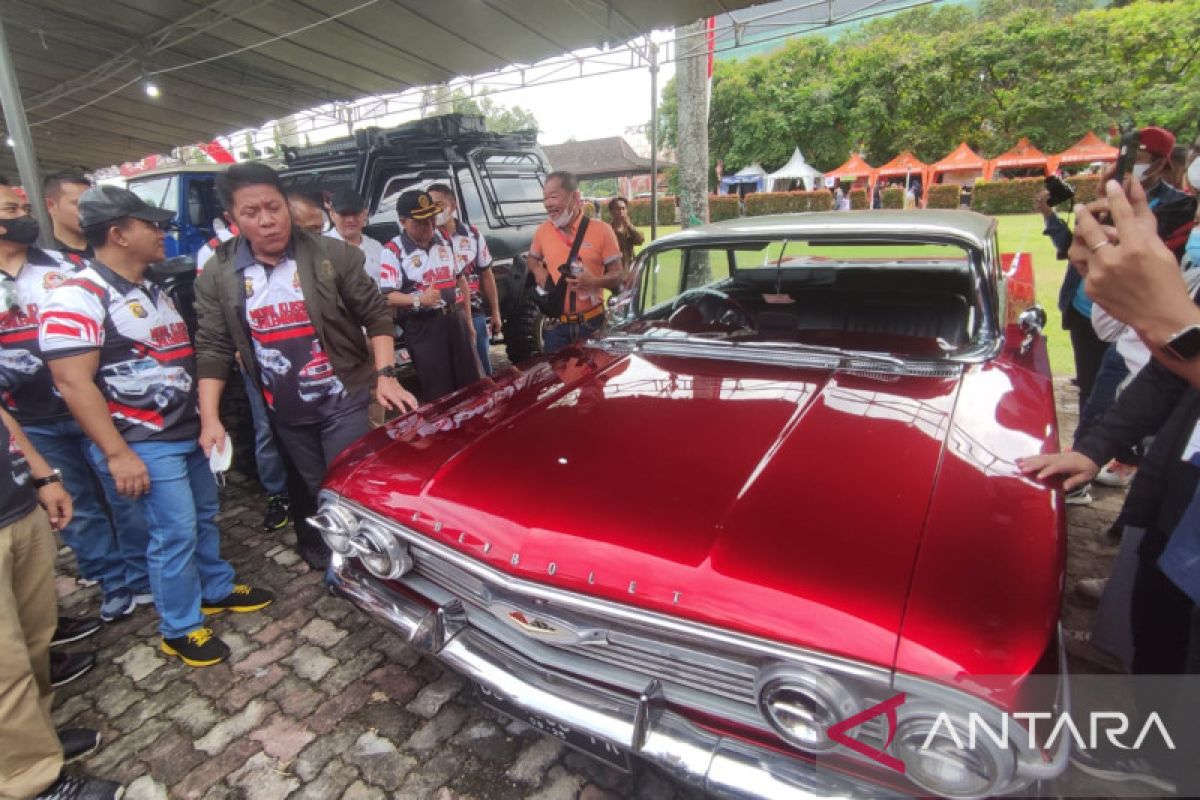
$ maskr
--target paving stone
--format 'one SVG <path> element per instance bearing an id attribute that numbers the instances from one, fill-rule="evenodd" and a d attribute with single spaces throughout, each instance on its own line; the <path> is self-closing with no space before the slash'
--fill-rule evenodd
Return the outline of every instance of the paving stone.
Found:
<path id="1" fill-rule="evenodd" d="M 264 753 L 279 760 L 283 765 L 293 761 L 302 749 L 315 739 L 315 735 L 301 723 L 280 714 L 275 714 L 263 726 L 251 733 L 248 738 L 262 742 Z"/>
<path id="2" fill-rule="evenodd" d="M 447 671 L 434 682 L 421 689 L 414 700 L 405 707 L 411 712 L 427 719 L 435 716 L 443 706 L 462 690 L 464 683 L 463 679 L 451 672 Z"/>
<path id="3" fill-rule="evenodd" d="M 421 654 L 405 642 L 397 635 L 386 632 L 384 636 L 377 640 L 373 646 L 376 650 L 383 654 L 388 661 L 409 668 L 415 667 L 421 660 Z"/>
<path id="4" fill-rule="evenodd" d="M 548 737 L 540 736 L 521 752 L 516 762 L 506 773 L 507 777 L 514 781 L 531 787 L 539 785 L 543 780 L 547 767 L 560 757 L 565 747 L 562 743 Z"/>
<path id="5" fill-rule="evenodd" d="M 266 647 L 255 650 L 242 660 L 233 666 L 233 670 L 240 675 L 251 674 L 262 668 L 274 663 L 292 652 L 296 646 L 289 639 L 283 638 Z"/>
<path id="6" fill-rule="evenodd" d="M 192 737 L 198 738 L 208 731 L 221 718 L 212 703 L 203 696 L 193 696 L 185 699 L 177 706 L 168 713 L 169 717 L 177 723 Z"/>
<path id="7" fill-rule="evenodd" d="M 298 719 L 307 719 L 321 703 L 327 699 L 327 695 L 315 688 L 310 683 L 292 675 L 287 676 L 269 692 L 268 697 L 278 703 L 282 711 L 289 716 Z"/>
<path id="8" fill-rule="evenodd" d="M 258 670 L 248 677 L 241 677 L 219 698 L 218 703 L 221 709 L 227 713 L 234 713 L 240 710 L 252 699 L 263 695 L 282 680 L 287 674 L 285 670 L 276 663 Z"/>
<path id="9" fill-rule="evenodd" d="M 574 800 L 584 780 L 580 775 L 570 773 L 557 766 L 552 768 L 546 777 L 546 786 L 540 791 L 529 796 L 527 800 Z"/>
<path id="10" fill-rule="evenodd" d="M 353 605 L 342 598 L 327 594 L 316 602 L 313 607 L 317 614 L 326 619 L 336 623 L 356 612 Z"/>
<path id="11" fill-rule="evenodd" d="M 149 776 L 141 776 L 126 786 L 124 797 L 128 800 L 169 800 L 166 786 Z"/>
<path id="12" fill-rule="evenodd" d="M 271 557 L 273 561 L 283 566 L 291 566 L 297 563 L 301 560 L 299 555 L 293 550 L 288 549 L 278 553 Z"/>
<path id="13" fill-rule="evenodd" d="M 165 715 L 166 712 L 177 704 L 177 699 L 168 692 L 161 692 L 155 695 L 151 695 L 144 700 L 133 705 L 123 714 L 112 721 L 113 726 L 119 730 L 126 733 L 136 730 L 148 721 Z"/>
<path id="14" fill-rule="evenodd" d="M 304 781 L 312 781 L 323 771 L 330 762 L 343 756 L 366 730 L 350 722 L 339 726 L 336 731 L 320 736 L 299 754 L 291 768 Z M 356 770 L 353 775 L 357 777 Z"/>
<path id="15" fill-rule="evenodd" d="M 396 741 L 405 741 L 424 720 L 407 713 L 402 707 L 390 702 L 371 702 L 355 714 L 355 719 L 381 735 Z"/>
<path id="16" fill-rule="evenodd" d="M 321 773 L 313 780 L 302 787 L 294 797 L 306 800 L 325 800 L 341 797 L 348 787 L 357 780 L 358 776 L 354 768 L 345 764 L 338 758 L 329 763 Z"/>
<path id="17" fill-rule="evenodd" d="M 320 736 L 334 729 L 343 718 L 361 709 L 366 703 L 371 689 L 365 682 L 350 685 L 343 691 L 329 699 L 320 709 L 319 713 L 312 718 L 309 723 L 312 730 Z"/>
<path id="18" fill-rule="evenodd" d="M 338 662 L 312 645 L 302 645 L 284 660 L 294 671 L 299 676 L 317 684 Z"/>
<path id="19" fill-rule="evenodd" d="M 375 786 L 394 791 L 418 762 L 410 756 L 399 753 L 394 743 L 372 731 L 367 731 L 357 740 L 352 748 L 344 757 L 345 761 L 356 766 L 365 781 Z"/>
<path id="20" fill-rule="evenodd" d="M 431 751 L 453 735 L 461 726 L 467 715 L 466 709 L 462 706 L 455 704 L 451 704 L 443 707 L 436 717 L 428 721 L 417 729 L 404 744 L 404 749 L 418 752 L 418 753 Z"/>
<path id="21" fill-rule="evenodd" d="M 120 665 L 125 675 L 136 683 L 140 682 L 164 665 L 164 660 L 155 649 L 147 645 L 139 645 L 130 649 L 123 655 L 113 659 L 114 663 Z"/>
<path id="22" fill-rule="evenodd" d="M 108 776 L 115 774 L 119 768 L 127 768 L 136 764 L 127 754 L 139 754 L 170 729 L 170 724 L 165 720 L 152 720 L 131 733 L 119 736 L 112 728 L 103 731 L 102 736 L 105 745 L 87 760 L 89 768 L 94 774 Z M 135 777 L 143 771 L 138 767 L 131 777 Z"/>
<path id="23" fill-rule="evenodd" d="M 186 679 L 197 687 L 200 693 L 210 698 L 217 699 L 227 692 L 235 680 L 235 673 L 231 665 L 227 662 L 200 669 L 187 668 Z M 245 672 L 252 672 L 255 670 L 241 670 Z"/>
<path id="24" fill-rule="evenodd" d="M 120 715 L 135 703 L 145 698 L 145 694 L 137 690 L 129 679 L 117 674 L 112 674 L 99 683 L 95 690 L 96 701 L 95 705 L 97 712 L 107 717 L 112 718 Z"/>
<path id="25" fill-rule="evenodd" d="M 281 770 L 277 761 L 265 753 L 260 752 L 252 756 L 243 767 L 227 777 L 226 781 L 230 786 L 240 788 L 250 797 L 260 800 L 284 800 L 301 784 L 296 778 Z"/>
<path id="26" fill-rule="evenodd" d="M 342 800 L 382 800 L 386 797 L 383 792 L 376 788 L 368 786 L 361 781 L 357 781 L 349 787 L 342 796 Z"/>
<path id="27" fill-rule="evenodd" d="M 510 763 L 515 757 L 522 743 L 515 737 L 509 734 L 492 720 L 486 719 L 476 719 L 463 727 L 453 739 L 453 743 L 463 747 L 485 761 Z"/>
<path id="28" fill-rule="evenodd" d="M 193 745 L 193 738 L 177 728 L 172 728 L 159 737 L 141 756 L 146 763 L 153 765 L 153 773 L 156 778 L 171 786 L 181 782 L 188 773 L 207 758 L 207 754 L 197 750 Z"/>
<path id="29" fill-rule="evenodd" d="M 53 719 L 56 727 L 65 727 L 81 713 L 91 709 L 89 701 L 85 695 L 76 695 L 66 699 L 53 710 Z"/>
<path id="30" fill-rule="evenodd" d="M 348 635 L 348 631 L 338 627 L 328 620 L 323 618 L 316 618 L 311 620 L 299 631 L 299 635 L 322 649 L 326 649 L 335 645 Z"/>
<path id="31" fill-rule="evenodd" d="M 578 752 L 572 751 L 567 753 L 563 761 L 564 765 L 573 772 L 582 775 L 594 783 L 608 790 L 627 796 L 633 791 L 633 780 L 631 775 L 616 769 L 599 760 L 590 757 Z"/>
<path id="32" fill-rule="evenodd" d="M 405 703 L 412 699 L 421 688 L 421 683 L 407 672 L 406 668 L 398 664 L 386 664 L 370 672 L 365 679 L 381 690 L 393 701 L 397 703 Z"/>
<path id="33" fill-rule="evenodd" d="M 352 682 L 359 681 L 383 659 L 382 655 L 373 650 L 363 649 L 328 672 L 320 682 L 322 689 L 330 694 L 334 694 L 341 691 Z"/>
<path id="34" fill-rule="evenodd" d="M 412 771 L 394 795 L 395 798 L 406 800 L 424 800 L 462 771 L 463 765 L 460 755 L 452 751 L 443 751 L 425 761 Z"/>
<path id="35" fill-rule="evenodd" d="M 257 699 L 252 701 L 239 713 L 220 722 L 196 742 L 196 747 L 212 756 L 220 753 L 232 740 L 243 735 L 259 725 L 273 707 L 269 704 Z"/>

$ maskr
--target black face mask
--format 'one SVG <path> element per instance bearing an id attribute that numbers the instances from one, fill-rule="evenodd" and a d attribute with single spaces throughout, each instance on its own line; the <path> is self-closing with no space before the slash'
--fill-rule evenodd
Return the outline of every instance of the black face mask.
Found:
<path id="1" fill-rule="evenodd" d="M 5 231 L 0 238 L 5 240 L 24 245 L 31 245 L 38 239 L 40 232 L 38 221 L 33 217 L 28 215 L 12 219 L 0 219 L 0 225 Z"/>

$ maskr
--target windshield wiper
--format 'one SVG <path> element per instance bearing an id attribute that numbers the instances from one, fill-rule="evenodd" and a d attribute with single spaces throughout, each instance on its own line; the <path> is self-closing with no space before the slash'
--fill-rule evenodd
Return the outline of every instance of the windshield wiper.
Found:
<path id="1" fill-rule="evenodd" d="M 720 349 L 713 355 L 771 355 L 777 358 L 800 353 L 822 355 L 841 363 L 855 360 L 886 364 L 896 367 L 905 367 L 906 359 L 887 353 L 872 351 L 856 351 L 835 347 L 796 342 L 736 342 L 725 338 L 715 338 L 702 334 L 690 335 L 677 331 L 671 331 L 671 335 L 658 335 L 662 331 L 653 331 L 643 334 L 611 334 L 596 340 L 597 344 L 609 343 L 615 346 L 643 349 L 668 349 L 680 344 L 689 349 L 707 348 Z M 719 334 L 724 337 L 728 334 Z"/>

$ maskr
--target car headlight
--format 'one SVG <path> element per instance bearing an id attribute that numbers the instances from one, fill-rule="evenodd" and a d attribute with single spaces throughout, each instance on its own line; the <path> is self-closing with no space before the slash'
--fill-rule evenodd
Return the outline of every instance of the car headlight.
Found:
<path id="1" fill-rule="evenodd" d="M 826 734 L 828 728 L 854 714 L 857 710 L 853 697 L 845 687 L 834 679 L 810 672 L 788 669 L 777 671 L 769 671 L 760 679 L 759 708 L 764 717 L 781 736 L 791 744 L 805 751 L 824 751 L 837 746 Z"/>
<path id="2" fill-rule="evenodd" d="M 972 798 L 988 796 L 998 790 L 1012 775 L 1015 757 L 1013 751 L 1004 748 L 987 734 L 976 736 L 971 746 L 962 740 L 969 726 L 966 720 L 944 714 L 920 713 L 906 716 L 898 723 L 892 751 L 905 765 L 905 774 L 912 782 L 932 793 L 950 798 Z"/>
<path id="3" fill-rule="evenodd" d="M 379 578 L 387 580 L 399 578 L 412 569 L 415 564 L 406 546 L 400 543 L 395 536 L 382 527 L 367 521 L 360 523 L 349 543 L 350 547 L 360 559 L 369 572 Z"/>
<path id="4" fill-rule="evenodd" d="M 309 524 L 319 531 L 322 537 L 331 550 L 342 555 L 349 555 L 353 549 L 350 544 L 350 538 L 354 535 L 358 522 L 354 515 L 343 507 L 332 504 L 325 504 L 316 515 L 308 519 Z"/>

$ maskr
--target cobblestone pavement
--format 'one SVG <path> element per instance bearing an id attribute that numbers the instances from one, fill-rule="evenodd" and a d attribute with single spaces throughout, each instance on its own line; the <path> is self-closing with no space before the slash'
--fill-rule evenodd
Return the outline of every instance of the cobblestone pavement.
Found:
<path id="1" fill-rule="evenodd" d="M 213 628 L 233 648 L 230 663 L 196 671 L 158 653 L 157 616 L 145 607 L 83 644 L 100 650 L 97 669 L 57 693 L 54 716 L 58 725 L 95 727 L 104 733 L 103 748 L 81 764 L 81 771 L 126 782 L 130 798 L 380 798 L 518 798 L 598 800 L 612 796 L 663 800 L 690 795 L 655 768 L 639 768 L 629 776 L 603 766 L 518 723 L 510 722 L 479 706 L 462 680 L 412 650 L 323 589 L 320 575 L 309 570 L 291 551 L 291 534 L 259 532 L 264 499 L 255 482 L 232 473 L 222 500 L 223 551 L 243 581 L 270 587 L 278 600 L 263 612 L 213 617 Z M 1070 574 L 1064 617 L 1070 631 L 1087 631 L 1093 609 L 1076 603 L 1071 588 L 1078 577 L 1103 574 L 1116 549 L 1101 537 L 1120 505 L 1121 492 L 1099 488 L 1095 505 L 1070 511 Z M 77 585 L 70 551 L 61 551 L 57 584 L 65 615 L 96 613 L 98 590 Z M 1061 413 L 1065 429 L 1073 426 L 1074 392 L 1060 381 Z M 1070 648 L 1075 661 L 1096 657 L 1078 640 Z"/>

